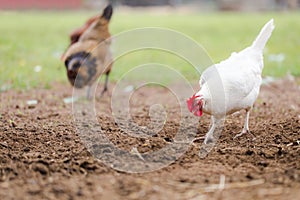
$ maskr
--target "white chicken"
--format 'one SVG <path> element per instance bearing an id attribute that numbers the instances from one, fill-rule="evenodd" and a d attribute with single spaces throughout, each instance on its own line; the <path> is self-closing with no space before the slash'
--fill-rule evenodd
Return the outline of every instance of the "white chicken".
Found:
<path id="1" fill-rule="evenodd" d="M 233 52 L 229 58 L 206 69 L 202 74 L 199 82 L 200 86 L 200 90 L 196 93 L 187 101 L 188 108 L 195 116 L 202 116 L 202 112 L 212 115 L 212 125 L 203 142 L 206 144 L 214 141 L 214 132 L 216 128 L 224 118 L 225 116 L 244 109 L 246 110 L 246 115 L 243 129 L 241 133 L 234 137 L 238 137 L 246 133 L 250 133 L 248 124 L 250 111 L 258 96 L 262 79 L 261 75 L 264 64 L 263 63 L 263 50 L 274 28 L 273 18 L 263 27 L 263 28 L 252 45 L 237 53 Z"/>

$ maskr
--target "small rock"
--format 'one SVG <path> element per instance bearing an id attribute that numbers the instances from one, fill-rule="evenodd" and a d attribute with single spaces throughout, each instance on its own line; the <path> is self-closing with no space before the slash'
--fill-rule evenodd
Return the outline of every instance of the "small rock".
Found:
<path id="1" fill-rule="evenodd" d="M 35 108 L 36 104 L 37 106 L 38 101 L 36 100 L 29 100 L 25 103 L 27 104 L 29 109 Z"/>
<path id="2" fill-rule="evenodd" d="M 63 100 L 65 104 L 69 104 L 77 101 L 79 99 L 75 97 L 67 97 L 69 98 L 64 98 Z"/>
<path id="3" fill-rule="evenodd" d="M 14 128 L 17 127 L 16 121 L 15 123 L 13 120 L 10 120 L 10 126 Z"/>
<path id="4" fill-rule="evenodd" d="M 49 172 L 49 171 L 48 167 L 41 163 L 37 163 L 33 165 L 32 169 L 35 171 L 39 172 L 43 175 L 47 175 Z"/>
<path id="5" fill-rule="evenodd" d="M 134 86 L 130 85 L 124 88 L 126 89 L 122 90 L 126 93 L 132 92 L 134 90 Z"/>
<path id="6" fill-rule="evenodd" d="M 8 148 L 8 145 L 6 141 L 2 142 L 0 144 L 2 147 Z"/>

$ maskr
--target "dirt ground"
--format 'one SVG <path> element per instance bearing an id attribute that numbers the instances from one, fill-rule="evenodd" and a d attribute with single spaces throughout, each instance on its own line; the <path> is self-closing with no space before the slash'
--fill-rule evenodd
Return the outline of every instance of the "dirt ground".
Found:
<path id="1" fill-rule="evenodd" d="M 57 84 L 50 89 L 36 89 L 28 91 L 7 91 L 1 93 L 0 128 L 0 199 L 169 199 L 300 199 L 300 88 L 299 80 L 286 79 L 262 86 L 260 95 L 250 116 L 250 128 L 256 139 L 246 135 L 234 140 L 233 136 L 241 131 L 244 118 L 244 112 L 235 114 L 227 118 L 223 132 L 213 150 L 204 158 L 199 158 L 198 154 L 203 141 L 199 140 L 189 146 L 187 152 L 171 164 L 159 170 L 145 173 L 128 173 L 115 170 L 93 157 L 88 151 L 77 133 L 72 113 L 72 104 L 67 104 L 62 100 L 72 95 L 72 89 L 68 86 Z M 129 152 L 135 146 L 140 153 L 158 150 L 173 141 L 174 134 L 179 126 L 177 114 L 178 104 L 166 110 L 169 114 L 164 127 L 159 133 L 149 139 L 137 138 L 123 134 L 110 116 L 110 96 L 106 95 L 96 102 L 99 109 L 97 116 L 102 125 L 102 129 L 113 144 Z M 169 101 L 170 94 L 163 89 L 147 88 L 133 94 L 131 104 L 132 108 L 131 115 L 133 120 L 140 125 L 145 125 L 149 124 L 148 105 L 149 98 L 158 99 L 163 103 Z M 207 132 L 209 125 L 209 116 L 204 116 L 199 125 L 197 136 L 202 136 Z M 39 100 L 36 105 L 27 105 L 26 101 L 33 99 Z"/>

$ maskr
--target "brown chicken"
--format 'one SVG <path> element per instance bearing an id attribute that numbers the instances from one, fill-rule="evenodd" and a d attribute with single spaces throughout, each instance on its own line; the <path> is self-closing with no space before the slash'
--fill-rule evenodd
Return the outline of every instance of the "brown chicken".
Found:
<path id="1" fill-rule="evenodd" d="M 90 89 L 94 82 L 98 79 L 100 75 L 105 74 L 106 76 L 105 81 L 104 88 L 101 95 L 107 90 L 108 79 L 112 66 L 113 62 L 112 55 L 110 48 L 111 40 L 110 42 L 109 24 L 113 11 L 112 5 L 108 5 L 103 11 L 102 15 L 98 15 L 91 18 L 81 27 L 72 32 L 70 36 L 71 43 L 70 45 L 62 57 L 62 59 L 65 64 L 67 70 L 67 74 L 69 81 L 74 87 L 78 88 L 82 88 L 88 86 L 87 94 L 87 98 L 90 98 Z"/>

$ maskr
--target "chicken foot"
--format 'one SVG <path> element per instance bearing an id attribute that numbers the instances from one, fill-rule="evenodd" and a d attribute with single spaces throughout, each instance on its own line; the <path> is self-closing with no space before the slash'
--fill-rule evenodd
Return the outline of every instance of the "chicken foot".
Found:
<path id="1" fill-rule="evenodd" d="M 254 140 L 255 138 L 255 136 L 250 132 L 249 127 L 249 117 L 251 109 L 250 107 L 250 109 L 246 109 L 246 115 L 243 129 L 242 129 L 241 133 L 240 133 L 236 135 L 235 135 L 233 139 L 235 139 L 245 134 L 248 134 L 252 136 Z"/>

